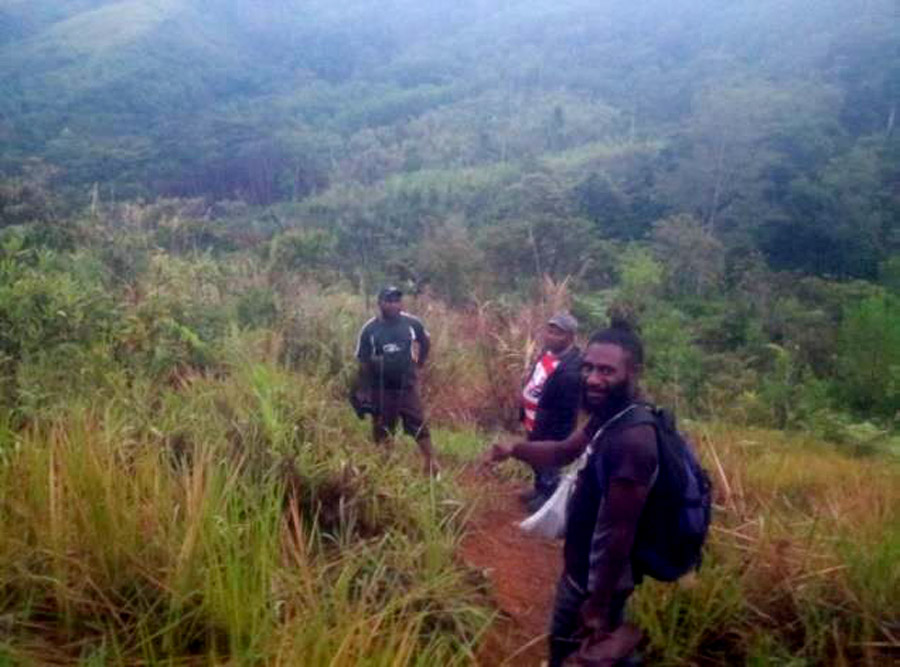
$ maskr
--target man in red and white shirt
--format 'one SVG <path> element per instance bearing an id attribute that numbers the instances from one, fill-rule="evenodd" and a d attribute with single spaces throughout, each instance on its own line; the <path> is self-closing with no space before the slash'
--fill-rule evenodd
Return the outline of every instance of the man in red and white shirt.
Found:
<path id="1" fill-rule="evenodd" d="M 581 354 L 574 342 L 578 323 L 572 315 L 563 312 L 550 317 L 543 334 L 543 347 L 528 375 L 522 394 L 522 421 L 529 441 L 565 440 L 575 428 L 580 403 L 581 387 L 580 368 Z M 560 472 L 558 468 L 534 468 L 534 489 L 523 495 L 522 499 L 532 512 L 540 507 L 553 492 L 558 484 Z"/>
<path id="2" fill-rule="evenodd" d="M 545 347 L 537 361 L 533 366 L 531 375 L 523 390 L 522 398 L 523 426 L 528 433 L 534 430 L 539 402 L 545 383 L 549 376 L 553 374 L 559 364 L 560 359 L 552 350 Z M 547 327 L 556 335 L 555 327 Z"/>

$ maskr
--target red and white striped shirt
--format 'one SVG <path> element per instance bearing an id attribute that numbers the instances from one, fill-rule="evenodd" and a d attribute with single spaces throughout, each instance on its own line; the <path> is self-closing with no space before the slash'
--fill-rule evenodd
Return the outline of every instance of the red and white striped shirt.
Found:
<path id="1" fill-rule="evenodd" d="M 524 388 L 522 397 L 524 412 L 523 424 L 529 433 L 534 429 L 538 403 L 542 394 L 545 383 L 560 363 L 559 357 L 547 350 L 535 365 L 531 376 Z"/>

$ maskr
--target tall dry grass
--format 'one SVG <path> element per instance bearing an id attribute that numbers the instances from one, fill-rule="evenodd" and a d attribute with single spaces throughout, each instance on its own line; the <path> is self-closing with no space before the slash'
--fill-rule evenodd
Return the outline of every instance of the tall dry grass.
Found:
<path id="1" fill-rule="evenodd" d="M 436 484 L 420 476 L 413 446 L 378 452 L 368 442 L 367 424 L 353 418 L 343 398 L 357 366 L 352 356 L 356 334 L 369 314 L 360 299 L 340 290 L 288 288 L 278 292 L 280 318 L 269 326 L 242 330 L 224 317 L 235 285 L 266 285 L 257 265 L 233 266 L 223 275 L 203 263 L 162 265 L 141 291 L 199 307 L 213 301 L 221 309 L 191 326 L 219 323 L 215 339 L 199 345 L 185 334 L 179 344 L 203 351 L 200 361 L 185 353 L 165 376 L 125 366 L 78 391 L 46 392 L 46 409 L 32 411 L 24 429 L 3 416 L 0 422 L 0 664 L 109 664 L 468 665 L 491 616 L 478 581 L 453 559 L 465 522 L 467 494 L 447 479 Z M 852 458 L 810 439 L 716 425 L 694 425 L 702 454 L 717 483 L 717 514 L 705 565 L 698 575 L 674 586 L 646 582 L 635 599 L 634 612 L 650 639 L 648 654 L 654 664 L 885 665 L 898 656 L 900 480 L 897 464 L 885 458 Z M 548 284 L 533 304 L 492 302 L 457 312 L 426 296 L 407 299 L 407 308 L 424 318 L 434 338 L 434 355 L 424 375 L 424 392 L 436 429 L 436 446 L 463 460 L 480 455 L 485 438 L 476 428 L 515 424 L 521 379 L 547 317 L 568 304 L 567 286 Z M 154 360 L 155 338 L 135 324 L 127 338 Z M 39 390 L 52 368 L 35 366 L 26 379 Z"/>
<path id="2" fill-rule="evenodd" d="M 176 388 L 107 402 L 74 399 L 66 412 L 53 421 L 36 423 L 17 435 L 17 445 L 0 468 L 0 617 L 5 625 L 0 657 L 16 664 L 282 664 L 286 665 L 453 664 L 471 662 L 472 647 L 489 618 L 476 584 L 452 559 L 463 526 L 462 506 L 453 499 L 450 483 L 437 484 L 416 474 L 412 451 L 387 456 L 374 449 L 342 403 L 335 402 L 319 376 L 293 373 L 254 357 L 264 351 L 279 353 L 265 334 L 233 341 L 227 376 L 184 375 Z"/>
<path id="3" fill-rule="evenodd" d="M 735 429 L 725 425 L 707 425 L 694 428 L 706 464 L 713 473 L 716 490 L 716 510 L 706 560 L 698 574 L 677 585 L 645 584 L 637 597 L 636 616 L 650 634 L 653 655 L 662 664 L 683 664 L 701 659 L 721 664 L 884 665 L 900 653 L 900 468 L 892 460 L 851 458 L 841 451 L 810 438 L 771 431 Z"/>
<path id="4" fill-rule="evenodd" d="M 538 350 L 543 329 L 552 314 L 570 308 L 571 298 L 566 281 L 556 283 L 548 278 L 542 283 L 540 295 L 532 302 L 487 301 L 462 311 L 451 309 L 440 302 L 426 297 L 418 299 L 412 306 L 419 306 L 432 336 L 435 352 L 424 379 L 425 399 L 436 421 L 450 425 L 467 424 L 483 428 L 516 427 L 519 418 L 520 390 L 526 373 Z"/>

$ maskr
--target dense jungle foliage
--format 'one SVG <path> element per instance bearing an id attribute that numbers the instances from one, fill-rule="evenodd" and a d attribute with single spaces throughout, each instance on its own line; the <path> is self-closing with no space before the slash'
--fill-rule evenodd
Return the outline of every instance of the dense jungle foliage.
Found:
<path id="1" fill-rule="evenodd" d="M 260 3 L 209 0 L 34 2 L 8 0 L 0 5 L 0 136 L 7 203 L 17 187 L 65 189 L 76 207 L 92 196 L 103 201 L 162 195 L 241 200 L 252 205 L 288 204 L 272 211 L 270 233 L 281 226 L 323 227 L 339 244 L 347 261 L 372 272 L 403 247 L 445 235 L 455 219 L 491 261 L 515 248 L 516 270 L 580 275 L 591 285 L 609 281 L 596 249 L 583 242 L 647 239 L 658 220 L 688 214 L 725 246 L 728 268 L 758 252 L 771 268 L 844 278 L 878 279 L 897 248 L 898 154 L 895 125 L 900 76 L 896 5 L 891 0 L 756 2 L 568 0 L 346 3 L 282 0 Z M 4 225 L 39 213 L 30 207 L 4 204 Z M 536 261 L 524 241 L 532 237 L 543 246 Z"/>
<path id="2" fill-rule="evenodd" d="M 690 410 L 709 413 L 726 404 L 744 418 L 780 426 L 815 425 L 840 438 L 849 414 L 888 425 L 900 407 L 897 290 L 900 286 L 900 147 L 894 127 L 900 87 L 900 48 L 893 2 L 683 2 L 495 2 L 413 3 L 230 2 L 170 0 L 163 2 L 5 2 L 0 7 L 2 181 L 0 217 L 8 248 L 82 248 L 74 222 L 118 217 L 135 197 L 168 199 L 145 207 L 141 241 L 114 227 L 88 250 L 100 262 L 95 280 L 126 284 L 154 253 L 250 253 L 267 266 L 269 291 L 283 274 L 369 293 L 387 278 L 464 307 L 532 292 L 544 277 L 569 281 L 586 326 L 600 325 L 611 305 L 640 323 L 656 352 L 655 373 L 666 394 Z M 3 350 L 18 359 L 27 343 L 50 355 L 52 344 L 16 341 L 18 323 L 6 330 Z M 19 258 L 7 269 L 9 290 L 24 267 Z M 208 328 L 190 331 L 201 342 Z"/>

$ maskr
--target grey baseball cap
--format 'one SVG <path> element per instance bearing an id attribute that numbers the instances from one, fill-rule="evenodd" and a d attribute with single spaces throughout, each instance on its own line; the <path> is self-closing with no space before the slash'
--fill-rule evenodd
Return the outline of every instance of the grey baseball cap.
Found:
<path id="1" fill-rule="evenodd" d="M 567 333 L 576 334 L 578 327 L 578 322 L 572 315 L 567 312 L 561 312 L 556 314 L 555 314 L 548 320 L 547 324 L 552 325 Z"/>

